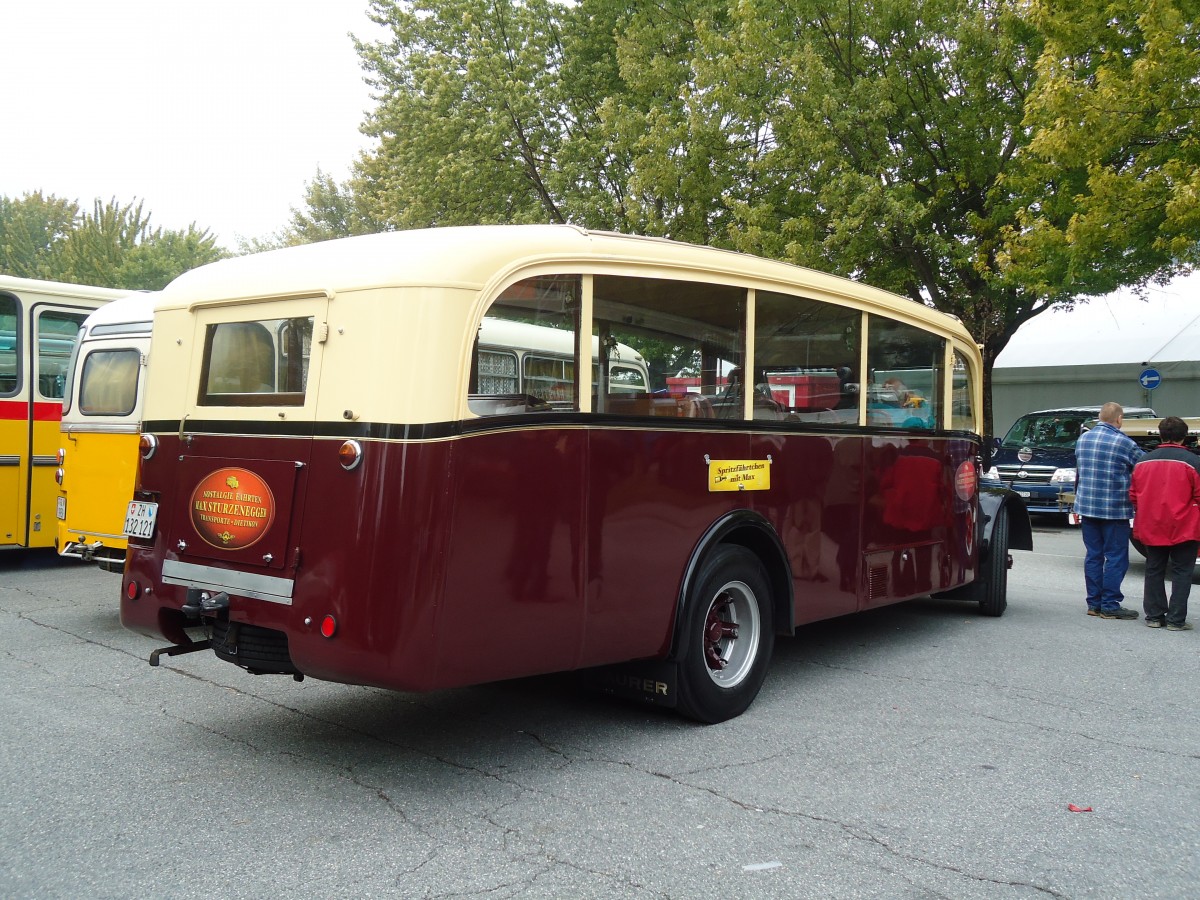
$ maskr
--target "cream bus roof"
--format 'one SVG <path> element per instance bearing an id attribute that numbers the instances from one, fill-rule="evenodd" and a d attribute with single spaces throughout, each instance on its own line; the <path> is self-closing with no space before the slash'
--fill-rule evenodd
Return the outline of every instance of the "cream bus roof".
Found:
<path id="1" fill-rule="evenodd" d="M 97 309 L 89 315 L 85 323 L 85 327 L 89 332 L 93 326 L 129 323 L 152 323 L 154 306 L 160 296 L 157 292 L 136 292 L 121 297 Z"/>
<path id="2" fill-rule="evenodd" d="M 17 277 L 0 274 L 0 290 L 25 295 L 42 295 L 50 297 L 64 297 L 112 300 L 128 295 L 131 291 L 127 289 L 117 289 Z"/>
<path id="3" fill-rule="evenodd" d="M 866 285 L 797 266 L 738 253 L 660 239 L 590 231 L 566 225 L 519 225 L 458 227 L 393 232 L 328 241 L 223 260 L 191 271 L 174 280 L 163 292 L 163 307 L 184 306 L 203 301 L 259 298 L 324 291 L 332 293 L 389 286 L 455 286 L 478 291 L 494 279 L 535 264 L 562 260 L 578 272 L 593 267 L 639 265 L 645 274 L 667 277 L 674 271 L 739 283 L 807 288 L 830 297 L 852 298 L 858 303 L 950 333 L 969 343 L 972 339 L 958 320 L 902 297 Z"/>

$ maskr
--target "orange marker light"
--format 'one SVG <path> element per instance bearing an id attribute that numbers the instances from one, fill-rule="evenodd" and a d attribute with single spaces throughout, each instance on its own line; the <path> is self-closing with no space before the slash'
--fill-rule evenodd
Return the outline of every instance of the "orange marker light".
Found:
<path id="1" fill-rule="evenodd" d="M 348 471 L 354 469 L 361 462 L 362 454 L 362 448 L 358 441 L 354 440 L 347 440 L 341 446 L 338 451 L 339 460 L 342 466 Z"/>

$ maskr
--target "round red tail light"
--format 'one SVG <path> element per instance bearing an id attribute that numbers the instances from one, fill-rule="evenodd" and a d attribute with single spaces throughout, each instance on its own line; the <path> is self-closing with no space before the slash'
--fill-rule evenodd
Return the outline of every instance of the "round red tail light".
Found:
<path id="1" fill-rule="evenodd" d="M 141 456 L 144 460 L 149 460 L 155 453 L 159 443 L 157 437 L 152 434 L 142 434 L 139 439 L 139 449 Z"/>
<path id="2" fill-rule="evenodd" d="M 335 634 L 337 627 L 336 619 L 331 615 L 326 615 L 323 619 L 320 626 L 320 632 L 325 638 L 330 638 Z"/>
<path id="3" fill-rule="evenodd" d="M 126 596 L 129 600 L 133 600 L 137 598 L 140 592 L 139 586 L 135 581 L 131 579 L 126 586 Z"/>

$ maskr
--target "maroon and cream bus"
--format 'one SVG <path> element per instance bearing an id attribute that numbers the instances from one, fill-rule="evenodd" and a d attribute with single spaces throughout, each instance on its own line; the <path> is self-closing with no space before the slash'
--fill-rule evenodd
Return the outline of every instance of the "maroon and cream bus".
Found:
<path id="1" fill-rule="evenodd" d="M 810 622 L 935 593 L 972 599 L 987 616 L 1004 612 L 1010 547 L 1031 549 L 1029 521 L 1013 494 L 979 492 L 981 359 L 961 323 L 912 301 L 815 271 L 706 247 L 552 225 L 428 229 L 351 238 L 226 260 L 189 272 L 166 287 L 156 308 L 146 392 L 139 483 L 125 523 L 130 542 L 120 615 L 126 627 L 172 642 L 150 658 L 205 649 L 248 670 L 418 692 L 571 669 L 610 673 L 608 682 L 709 723 L 739 715 L 752 702 L 766 675 L 775 637 Z M 529 325 L 554 335 L 555 353 L 506 350 Z M 773 392 L 769 381 L 806 388 Z"/>

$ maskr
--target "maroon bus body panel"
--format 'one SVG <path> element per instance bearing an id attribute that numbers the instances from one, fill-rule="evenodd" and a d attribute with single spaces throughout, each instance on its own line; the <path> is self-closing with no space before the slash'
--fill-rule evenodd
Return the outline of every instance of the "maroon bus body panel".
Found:
<path id="1" fill-rule="evenodd" d="M 907 436 L 759 433 L 677 428 L 539 426 L 494 429 L 438 441 L 362 441 L 362 464 L 347 472 L 337 459 L 341 439 L 193 435 L 182 445 L 174 435 L 161 435 L 158 454 L 142 464 L 140 490 L 160 503 L 158 530 L 152 543 L 131 539 L 126 580 L 140 587 L 136 598 L 122 598 L 122 622 L 135 630 L 186 643 L 180 612 L 187 588 L 162 582 L 164 561 L 266 575 L 293 583 L 290 603 L 230 594 L 229 620 L 284 632 L 295 669 L 315 678 L 405 690 L 428 690 L 666 655 L 670 647 L 683 580 L 705 534 L 738 509 L 756 513 L 779 537 L 794 590 L 795 622 L 801 624 L 948 588 L 972 579 L 977 562 L 977 497 L 956 495 L 956 474 L 973 463 L 978 448 L 971 440 L 914 440 Z M 197 531 L 195 502 L 238 502 L 215 494 L 229 478 L 270 488 L 274 518 L 261 538 L 233 535 L 228 551 Z M 707 460 L 771 459 L 771 488 L 765 491 L 709 492 Z M 329 616 L 337 623 L 333 637 L 321 636 L 321 622 Z"/>

